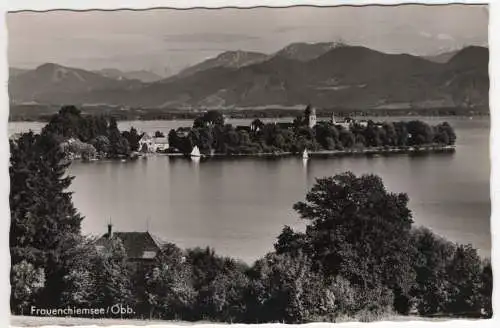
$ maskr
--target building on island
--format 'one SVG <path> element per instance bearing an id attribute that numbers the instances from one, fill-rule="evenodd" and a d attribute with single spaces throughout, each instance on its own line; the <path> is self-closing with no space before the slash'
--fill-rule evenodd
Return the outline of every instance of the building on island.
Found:
<path id="1" fill-rule="evenodd" d="M 155 258 L 160 254 L 162 247 L 162 243 L 159 238 L 156 237 L 147 231 L 145 232 L 113 232 L 111 224 L 108 224 L 108 232 L 102 235 L 95 243 L 95 247 L 98 252 L 102 252 L 108 247 L 113 239 L 120 239 L 126 252 L 127 260 L 132 263 L 139 264 L 143 264 L 154 263 Z"/>
<path id="2" fill-rule="evenodd" d="M 153 150 L 153 140 L 152 136 L 147 133 L 143 133 L 138 143 L 139 143 L 139 151 L 144 152 L 152 152 Z"/>
<path id="3" fill-rule="evenodd" d="M 313 107 L 308 106 L 306 109 L 306 114 L 308 114 L 308 122 L 309 128 L 312 128 L 317 125 L 316 109 Z M 309 109 L 311 110 L 308 110 Z"/>
<path id="4" fill-rule="evenodd" d="M 347 130 L 350 130 L 351 125 L 353 122 L 353 120 L 349 118 L 345 119 L 342 121 L 337 121 L 335 117 L 335 116 L 334 112 L 332 115 L 332 124 L 336 126 L 340 126 L 343 128 Z"/>
<path id="5" fill-rule="evenodd" d="M 164 151 L 168 149 L 169 147 L 168 138 L 166 137 L 154 137 L 147 133 L 144 133 L 139 141 L 139 151 L 144 152 L 153 152 Z"/>
<path id="6" fill-rule="evenodd" d="M 168 139 L 167 137 L 157 137 L 153 139 L 155 150 L 157 152 L 159 152 L 168 150 L 169 146 Z"/>
<path id="7" fill-rule="evenodd" d="M 335 117 L 335 115 L 333 112 L 332 116 L 331 123 L 336 126 L 340 126 L 345 129 L 348 130 L 350 130 L 352 126 L 352 125 L 356 124 L 362 126 L 362 127 L 366 127 L 368 124 L 368 122 L 366 121 L 358 121 L 354 119 L 350 118 L 345 118 L 345 119 L 341 121 L 337 121 Z"/>

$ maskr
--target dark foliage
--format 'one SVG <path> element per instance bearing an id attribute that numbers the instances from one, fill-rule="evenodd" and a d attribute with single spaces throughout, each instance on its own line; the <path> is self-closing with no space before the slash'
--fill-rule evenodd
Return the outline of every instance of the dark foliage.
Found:
<path id="1" fill-rule="evenodd" d="M 62 259 L 64 248 L 69 238 L 80 233 L 80 225 L 82 218 L 73 205 L 71 195 L 67 190 L 73 178 L 66 175 L 67 164 L 55 138 L 47 132 L 42 135 L 36 135 L 30 132 L 23 135 L 15 141 L 10 142 L 11 155 L 9 172 L 10 176 L 10 192 L 11 224 L 9 241 L 11 252 L 11 262 L 13 266 L 24 262 L 22 271 L 43 269 L 45 277 L 45 291 L 51 288 L 52 298 L 48 298 L 44 301 L 56 300 L 60 292 L 61 276 L 65 273 L 67 263 Z M 11 303 L 15 309 L 19 307 L 18 300 L 14 294 Z M 14 286 L 19 282 L 13 281 Z"/>
<path id="2" fill-rule="evenodd" d="M 308 118 L 311 108 L 307 107 L 303 115 L 298 116 L 293 123 L 264 123 L 258 119 L 254 120 L 249 127 L 234 127 L 228 124 L 224 125 L 224 120 L 222 114 L 216 111 L 210 111 L 194 120 L 193 128 L 182 128 L 183 132 L 171 130 L 169 134 L 169 144 L 183 153 L 188 153 L 197 145 L 201 152 L 208 154 L 212 152 L 227 154 L 248 154 L 282 152 L 298 153 L 305 149 L 314 150 L 334 150 L 357 149 L 385 147 L 396 147 L 403 148 L 413 146 L 451 145 L 455 144 L 456 136 L 452 127 L 446 122 L 433 127 L 423 121 L 397 122 L 386 122 L 380 123 L 369 121 L 362 125 L 354 121 L 349 128 L 327 121 L 320 122 L 311 129 L 308 125 Z M 187 129 L 188 133 L 183 133 Z"/>
<path id="3" fill-rule="evenodd" d="M 116 119 L 112 117 L 108 118 L 101 116 L 82 115 L 80 110 L 73 106 L 63 106 L 57 114 L 53 115 L 49 122 L 43 129 L 41 134 L 53 136 L 61 143 L 71 139 L 75 139 L 86 144 L 92 145 L 98 153 L 102 156 L 113 158 L 129 156 L 131 151 L 137 151 L 140 137 L 135 129 L 121 133 L 118 128 Z"/>

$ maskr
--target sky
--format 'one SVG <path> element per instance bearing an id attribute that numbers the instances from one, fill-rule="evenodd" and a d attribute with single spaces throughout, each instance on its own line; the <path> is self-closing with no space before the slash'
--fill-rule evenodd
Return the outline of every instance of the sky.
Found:
<path id="1" fill-rule="evenodd" d="M 316 42 L 341 41 L 354 45 L 361 45 L 389 53 L 408 53 L 418 55 L 431 55 L 469 45 L 488 46 L 488 7 L 475 5 L 449 5 L 445 6 L 406 5 L 402 6 L 335 7 L 323 8 L 306 7 L 239 9 L 206 9 L 178 10 L 166 9 L 135 12 L 129 11 L 106 12 L 102 11 L 80 12 L 60 11 L 44 13 L 8 13 L 7 18 L 9 67 L 32 68 L 47 62 L 88 69 L 115 68 L 128 71 L 141 69 L 170 74 L 227 50 L 242 50 L 272 53 L 293 42 Z"/>

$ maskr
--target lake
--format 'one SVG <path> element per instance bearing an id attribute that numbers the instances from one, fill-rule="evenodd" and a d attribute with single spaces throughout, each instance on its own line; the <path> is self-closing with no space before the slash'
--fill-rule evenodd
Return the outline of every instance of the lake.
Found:
<path id="1" fill-rule="evenodd" d="M 312 158 L 305 164 L 302 159 L 292 157 L 273 159 L 248 158 L 207 160 L 196 163 L 187 159 L 155 156 L 130 162 L 105 161 L 90 163 L 74 162 L 70 168 L 70 174 L 76 176 L 72 188 L 75 205 L 85 217 L 81 227 L 86 234 L 105 234 L 110 218 L 116 231 L 149 231 L 166 241 L 175 243 L 181 247 L 212 246 L 219 254 L 233 256 L 251 262 L 271 250 L 276 238 L 285 224 L 303 230 L 304 224 L 292 208 L 294 203 L 304 199 L 306 192 L 314 183 L 316 177 L 328 176 L 349 170 L 356 174 L 373 173 L 381 176 L 390 192 L 407 192 L 416 225 L 424 225 L 453 241 L 472 244 L 484 256 L 490 256 L 491 241 L 490 232 L 490 203 L 489 118 L 433 118 L 420 118 L 434 125 L 445 120 L 454 127 L 458 137 L 455 154 L 433 154 L 416 156 L 400 155 L 374 157 Z M 118 123 L 121 130 L 133 126 L 142 131 L 162 130 L 166 135 L 171 128 L 190 125 L 192 121 L 138 121 Z M 9 134 L 29 130 L 39 131 L 42 123 L 10 122 Z M 232 125 L 249 123 L 244 120 L 231 120 Z M 396 120 L 416 118 L 376 118 L 376 120 Z"/>

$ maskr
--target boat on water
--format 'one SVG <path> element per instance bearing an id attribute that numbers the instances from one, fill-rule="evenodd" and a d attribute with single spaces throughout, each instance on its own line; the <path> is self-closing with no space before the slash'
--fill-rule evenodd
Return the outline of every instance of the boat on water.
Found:
<path id="1" fill-rule="evenodd" d="M 303 152 L 302 157 L 304 159 L 308 159 L 309 157 L 309 156 L 306 148 Z"/>
<path id="2" fill-rule="evenodd" d="M 196 146 L 194 146 L 190 155 L 192 157 L 201 157 L 201 154 L 198 147 Z"/>

